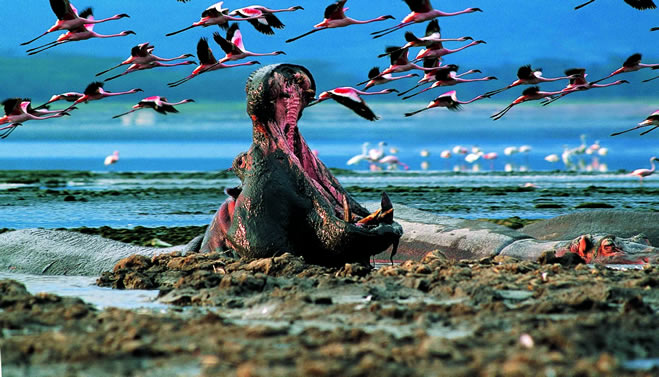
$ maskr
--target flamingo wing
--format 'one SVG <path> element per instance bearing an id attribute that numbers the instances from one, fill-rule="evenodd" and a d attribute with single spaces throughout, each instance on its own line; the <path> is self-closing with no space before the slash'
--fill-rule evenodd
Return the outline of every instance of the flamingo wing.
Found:
<path id="1" fill-rule="evenodd" d="M 434 9 L 430 3 L 430 0 L 404 0 L 412 12 L 421 13 L 426 13 L 432 10 Z"/>
<path id="2" fill-rule="evenodd" d="M 102 82 L 93 82 L 88 85 L 84 91 L 84 94 L 90 96 L 99 93 L 99 89 L 102 89 L 104 85 Z"/>
<path id="3" fill-rule="evenodd" d="M 242 35 L 239 29 L 239 27 L 237 23 L 235 23 L 230 26 L 228 31 L 227 32 L 226 40 L 230 41 L 232 44 L 236 46 L 239 50 L 244 51 L 245 49 L 244 47 Z"/>
<path id="4" fill-rule="evenodd" d="M 541 89 L 537 86 L 532 86 L 530 87 L 525 89 L 522 93 L 523 96 L 532 96 L 537 94 L 540 90 Z"/>
<path id="5" fill-rule="evenodd" d="M 623 67 L 632 67 L 636 66 L 641 63 L 642 56 L 640 53 L 636 53 L 627 58 L 627 60 L 623 63 Z"/>
<path id="6" fill-rule="evenodd" d="M 353 91 L 352 94 L 354 95 L 347 95 L 336 93 L 336 89 L 329 92 L 330 96 L 337 102 L 349 108 L 358 115 L 368 120 L 373 121 L 380 119 L 366 104 L 361 97 L 357 96 Z M 357 100 L 354 100 L 356 96 Z"/>
<path id="7" fill-rule="evenodd" d="M 10 115 L 19 115 L 20 113 L 20 105 L 22 100 L 19 98 L 11 98 L 6 100 L 1 103 L 4 109 L 5 115 L 9 116 Z"/>
<path id="8" fill-rule="evenodd" d="M 439 58 L 435 57 L 427 57 L 423 59 L 423 67 L 426 68 L 431 68 L 438 67 L 439 65 Z"/>
<path id="9" fill-rule="evenodd" d="M 433 37 L 438 39 L 441 38 L 441 30 L 439 25 L 437 19 L 433 19 L 428 25 L 426 29 L 425 36 L 428 37 Z"/>
<path id="10" fill-rule="evenodd" d="M 408 48 L 401 49 L 401 48 L 396 46 L 386 47 L 386 53 L 390 54 L 390 59 L 391 65 L 405 65 L 409 63 L 408 56 L 407 58 L 408 52 Z"/>
<path id="11" fill-rule="evenodd" d="M 77 12 L 75 12 L 68 0 L 50 0 L 50 4 L 51 8 L 59 20 L 71 20 L 77 18 Z"/>
<path id="12" fill-rule="evenodd" d="M 238 54 L 242 52 L 236 45 L 223 37 L 217 32 L 216 32 L 212 34 L 215 41 L 222 49 L 227 55 L 230 54 L 234 54 L 238 53 Z"/>
<path id="13" fill-rule="evenodd" d="M 651 0 L 624 0 L 626 3 L 636 9 L 640 10 L 655 9 L 656 7 L 655 3 Z"/>
<path id="14" fill-rule="evenodd" d="M 201 37 L 197 45 L 197 56 L 201 64 L 208 65 L 217 63 L 216 59 L 213 55 L 212 51 L 208 45 L 208 39 Z"/>
<path id="15" fill-rule="evenodd" d="M 520 80 L 530 80 L 535 78 L 535 76 L 533 72 L 533 70 L 530 65 L 524 65 L 526 66 L 522 66 L 518 69 L 517 76 Z"/>
<path id="16" fill-rule="evenodd" d="M 204 17 L 216 18 L 217 17 L 228 14 L 228 9 L 222 8 L 223 1 L 221 1 L 210 6 L 205 10 L 202 12 L 201 16 Z"/>
<path id="17" fill-rule="evenodd" d="M 91 16 L 93 16 L 93 11 L 91 7 L 88 7 L 84 9 L 79 15 L 80 18 L 87 18 Z"/>
<path id="18" fill-rule="evenodd" d="M 332 19 L 336 20 L 345 18 L 343 9 L 345 4 L 348 0 L 340 0 L 326 7 L 324 14 L 324 19 Z"/>
<path id="19" fill-rule="evenodd" d="M 368 76 L 370 80 L 371 78 L 371 80 L 375 78 L 379 75 L 380 72 L 379 67 L 374 67 L 369 71 Z"/>

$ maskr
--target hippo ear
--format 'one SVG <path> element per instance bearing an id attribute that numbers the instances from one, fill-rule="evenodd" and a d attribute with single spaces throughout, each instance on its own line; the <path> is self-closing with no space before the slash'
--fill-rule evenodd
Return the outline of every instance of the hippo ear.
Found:
<path id="1" fill-rule="evenodd" d="M 588 250 L 592 247 L 592 242 L 589 235 L 582 235 L 580 238 L 578 251 L 580 255 L 585 255 Z"/>

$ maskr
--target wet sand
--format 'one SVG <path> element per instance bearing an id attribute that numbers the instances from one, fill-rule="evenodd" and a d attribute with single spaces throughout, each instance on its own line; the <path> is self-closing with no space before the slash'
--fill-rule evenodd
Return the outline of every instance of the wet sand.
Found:
<path id="1" fill-rule="evenodd" d="M 152 258 L 132 257 L 122 261 L 98 279 L 98 284 L 119 289 L 158 289 L 160 301 L 171 306 L 168 311 L 106 309 L 100 312 L 76 298 L 63 298 L 50 294 L 30 294 L 19 284 L 8 280 L 0 281 L 0 316 L 3 371 L 6 376 L 452 376 L 528 376 L 532 375 L 649 376 L 656 373 L 659 344 L 659 280 L 656 267 L 623 271 L 585 265 L 574 259 L 546 259 L 538 263 L 498 257 L 474 261 L 450 261 L 439 252 L 432 252 L 420 262 L 409 261 L 397 266 L 382 265 L 375 269 L 352 263 L 336 269 L 313 266 L 289 254 L 267 259 L 243 260 L 228 254 L 167 254 Z M 641 369 L 654 364 L 655 370 Z"/>

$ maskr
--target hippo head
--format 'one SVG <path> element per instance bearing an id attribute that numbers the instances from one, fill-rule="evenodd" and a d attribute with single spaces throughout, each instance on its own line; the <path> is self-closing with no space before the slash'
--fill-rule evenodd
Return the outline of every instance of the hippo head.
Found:
<path id="1" fill-rule="evenodd" d="M 557 249 L 556 256 L 560 257 L 568 253 L 576 253 L 588 263 L 621 264 L 643 264 L 651 262 L 656 263 L 658 250 L 650 245 L 646 236 L 639 235 L 629 238 L 624 238 L 606 234 L 584 234 L 564 244 Z"/>
<path id="2" fill-rule="evenodd" d="M 221 206 L 206 233 L 201 247 L 202 251 L 230 248 L 245 257 L 268 257 L 287 252 L 302 256 L 310 262 L 328 265 L 337 265 L 354 261 L 367 262 L 370 256 L 382 252 L 392 245 L 394 254 L 403 228 L 393 220 L 393 208 L 387 196 L 383 193 L 382 208 L 371 214 L 347 193 L 332 174 L 310 149 L 298 129 L 298 122 L 304 109 L 315 97 L 315 82 L 310 72 L 302 66 L 287 64 L 265 66 L 252 73 L 247 83 L 247 112 L 253 122 L 253 142 L 249 151 L 239 154 L 234 161 L 233 170 L 242 182 L 241 186 L 226 190 L 229 197 Z"/>

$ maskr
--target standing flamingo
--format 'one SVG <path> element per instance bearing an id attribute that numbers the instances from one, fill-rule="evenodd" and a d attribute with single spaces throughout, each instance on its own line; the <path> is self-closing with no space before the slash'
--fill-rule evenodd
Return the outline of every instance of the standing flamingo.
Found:
<path id="1" fill-rule="evenodd" d="M 258 17 L 251 17 L 245 18 L 229 16 L 229 8 L 222 8 L 223 0 L 210 6 L 202 12 L 200 20 L 191 24 L 191 25 L 177 31 L 166 34 L 166 36 L 171 36 L 196 27 L 206 27 L 216 25 L 223 29 L 227 30 L 229 21 L 246 21 L 260 18 Z"/>
<path id="2" fill-rule="evenodd" d="M 322 92 L 316 101 L 311 102 L 308 106 L 312 106 L 329 99 L 333 99 L 337 102 L 347 107 L 360 116 L 370 121 L 374 121 L 379 119 L 367 105 L 360 95 L 376 95 L 397 92 L 395 89 L 387 89 L 376 92 L 366 92 L 350 87 L 340 87 L 328 91 Z"/>
<path id="3" fill-rule="evenodd" d="M 405 100 L 415 96 L 431 89 L 442 86 L 451 86 L 463 83 L 481 81 L 486 81 L 495 80 L 498 78 L 491 76 L 473 79 L 465 79 L 458 77 L 455 73 L 459 67 L 457 65 L 451 64 L 438 69 L 435 76 L 435 82 L 431 86 L 409 96 L 403 97 L 403 100 Z"/>
<path id="4" fill-rule="evenodd" d="M 448 49 L 443 47 L 443 43 L 441 41 L 430 44 L 427 48 L 420 51 L 417 55 L 415 61 L 417 61 L 427 57 L 433 57 L 440 58 L 446 55 L 458 52 L 467 48 L 477 45 L 482 44 L 486 44 L 486 42 L 482 40 L 477 40 L 456 49 Z"/>
<path id="5" fill-rule="evenodd" d="M 419 76 L 418 74 L 414 73 L 404 75 L 395 77 L 390 74 L 380 75 L 379 67 L 373 67 L 368 74 L 369 80 L 362 82 L 356 85 L 361 85 L 365 84 L 364 91 L 376 85 L 380 85 L 388 83 L 397 80 L 412 77 Z"/>
<path id="6" fill-rule="evenodd" d="M 437 97 L 433 100 L 424 108 L 413 112 L 405 113 L 406 117 L 412 116 L 423 111 L 428 110 L 432 108 L 439 107 L 445 107 L 449 110 L 453 111 L 457 111 L 461 110 L 462 105 L 471 103 L 487 97 L 480 95 L 470 100 L 466 101 L 459 101 L 457 98 L 456 91 L 454 90 L 445 93 Z"/>
<path id="7" fill-rule="evenodd" d="M 350 158 L 346 163 L 348 165 L 356 165 L 360 163 L 362 161 L 369 161 L 370 159 L 368 152 L 368 148 L 369 144 L 368 142 L 364 142 L 362 145 L 362 149 L 361 153 Z"/>
<path id="8" fill-rule="evenodd" d="M 570 76 L 565 76 L 553 78 L 546 78 L 542 77 L 542 69 L 532 69 L 530 65 L 526 65 L 518 68 L 517 75 L 518 79 L 506 87 L 502 88 L 486 93 L 486 95 L 491 96 L 502 92 L 516 86 L 523 85 L 533 85 L 538 84 L 544 82 L 551 82 L 566 79 L 570 79 Z"/>
<path id="9" fill-rule="evenodd" d="M 97 77 L 104 74 L 123 65 L 136 64 L 148 64 L 154 62 L 164 62 L 177 60 L 195 56 L 192 54 L 185 54 L 172 58 L 162 58 L 152 54 L 155 47 L 147 42 L 132 47 L 131 52 L 131 56 L 119 64 L 96 74 Z"/>
<path id="10" fill-rule="evenodd" d="M 185 65 L 193 65 L 198 64 L 194 61 L 187 61 L 175 63 L 163 63 L 156 61 L 151 63 L 141 64 L 136 64 L 138 63 L 133 64 L 122 73 L 105 79 L 105 82 L 113 80 L 120 77 L 137 71 L 151 69 L 159 67 L 171 67 Z"/>
<path id="11" fill-rule="evenodd" d="M 31 43 L 49 33 L 61 30 L 73 30 L 78 29 L 86 25 L 95 24 L 127 17 L 130 17 L 126 14 L 118 14 L 109 18 L 97 20 L 89 16 L 93 16 L 92 9 L 88 8 L 84 9 L 79 16 L 77 10 L 68 0 L 50 0 L 50 5 L 58 20 L 54 25 L 45 32 L 32 40 L 20 44 L 22 45 L 26 45 Z"/>
<path id="12" fill-rule="evenodd" d="M 620 80 L 607 84 L 597 84 L 588 82 L 586 78 L 587 74 L 585 73 L 586 69 L 582 68 L 573 68 L 565 71 L 565 75 L 572 76 L 567 86 L 563 89 L 563 93 L 557 96 L 544 100 L 543 105 L 544 106 L 548 105 L 569 94 L 580 91 L 585 91 L 594 88 L 601 88 L 618 85 L 629 82 L 625 80 Z"/>
<path id="13" fill-rule="evenodd" d="M 104 165 L 107 166 L 117 163 L 119 160 L 119 151 L 115 150 L 111 155 L 106 156 L 104 161 Z"/>
<path id="14" fill-rule="evenodd" d="M 624 0 L 627 4 L 636 9 L 640 10 L 655 9 L 656 5 L 654 4 L 653 0 Z M 590 0 L 588 1 L 575 7 L 574 9 L 576 10 L 581 8 L 595 1 L 596 0 Z"/>
<path id="15" fill-rule="evenodd" d="M 86 24 L 61 35 L 55 41 L 27 50 L 28 55 L 33 55 L 44 51 L 62 44 L 94 38 L 106 38 L 121 37 L 129 35 L 135 35 L 136 33 L 130 30 L 121 32 L 116 34 L 104 35 L 96 33 L 93 30 L 94 24 Z"/>
<path id="16" fill-rule="evenodd" d="M 181 101 L 173 103 L 167 101 L 166 97 L 156 96 L 151 96 L 143 99 L 133 106 L 131 110 L 127 112 L 113 116 L 113 119 L 129 114 L 138 110 L 146 108 L 150 108 L 161 114 L 166 115 L 169 113 L 176 113 L 180 112 L 173 106 L 192 102 L 196 102 L 192 99 L 185 99 Z"/>
<path id="17" fill-rule="evenodd" d="M 324 14 L 324 20 L 318 24 L 314 25 L 314 29 L 308 32 L 293 38 L 286 40 L 286 43 L 289 43 L 318 31 L 333 28 L 344 27 L 357 24 L 364 24 L 381 21 L 388 19 L 394 19 L 394 17 L 390 15 L 381 16 L 370 20 L 356 20 L 345 16 L 344 12 L 349 8 L 343 8 L 347 0 L 339 0 L 327 7 Z"/>
<path id="18" fill-rule="evenodd" d="M 640 181 L 641 186 L 644 178 L 649 176 L 653 174 L 655 171 L 655 166 L 654 161 L 659 160 L 658 158 L 654 156 L 650 158 L 651 168 L 652 169 L 637 169 L 630 173 L 631 176 L 635 176 L 639 177 Z"/>
<path id="19" fill-rule="evenodd" d="M 595 81 L 592 83 L 597 83 L 601 81 L 605 80 L 611 77 L 622 73 L 633 72 L 637 71 L 641 69 L 646 68 L 659 69 L 659 64 L 645 64 L 641 63 L 642 55 L 639 53 L 637 53 L 632 55 L 626 59 L 622 66 L 607 76 L 601 79 Z"/>
<path id="20" fill-rule="evenodd" d="M 379 163 L 388 165 L 388 169 L 397 169 L 398 166 L 402 166 L 405 170 L 409 170 L 409 166 L 406 164 L 400 161 L 398 157 L 395 155 L 387 155 L 378 160 Z"/>
<path id="21" fill-rule="evenodd" d="M 221 69 L 247 65 L 260 64 L 258 61 L 250 61 L 250 62 L 228 65 L 218 62 L 214 56 L 208 44 L 207 38 L 201 38 L 197 45 L 197 55 L 200 64 L 195 68 L 191 74 L 184 78 L 168 84 L 169 87 L 176 87 L 203 73 Z"/>
<path id="22" fill-rule="evenodd" d="M 371 33 L 376 38 L 378 38 L 415 23 L 426 22 L 424 21 L 432 20 L 438 17 L 454 16 L 467 13 L 482 12 L 481 8 L 468 8 L 462 11 L 450 13 L 448 13 L 433 9 L 430 0 L 404 0 L 410 9 L 411 11 L 398 25 L 385 29 Z"/>
<path id="23" fill-rule="evenodd" d="M 524 102 L 533 100 L 537 100 L 559 94 L 563 93 L 563 91 L 548 92 L 540 91 L 539 86 L 533 86 L 528 88 L 523 91 L 521 96 L 514 100 L 512 103 L 502 110 L 490 116 L 493 120 L 497 120 L 502 118 L 510 109 L 516 105 Z M 490 97 L 486 92 L 485 96 Z"/>
<path id="24" fill-rule="evenodd" d="M 251 5 L 253 6 L 243 7 L 230 12 L 229 15 L 233 16 L 238 15 L 245 18 L 250 18 L 248 22 L 258 31 L 267 35 L 273 35 L 274 32 L 273 28 L 282 29 L 286 26 L 272 13 L 285 12 L 292 12 L 298 10 L 304 10 L 303 6 L 295 6 L 283 9 L 272 9 L 259 5 Z M 252 17 L 259 17 L 255 19 Z"/>
<path id="25" fill-rule="evenodd" d="M 4 139 L 10 135 L 14 130 L 24 122 L 31 120 L 43 120 L 53 118 L 61 117 L 65 115 L 71 115 L 65 111 L 67 110 L 59 111 L 37 110 L 31 108 L 31 99 L 11 98 L 1 102 L 5 113 L 4 117 L 0 117 L 0 125 L 10 123 L 10 125 L 0 128 L 0 138 Z"/>
<path id="26" fill-rule="evenodd" d="M 88 103 L 89 101 L 93 101 L 98 100 L 109 97 L 135 93 L 144 91 L 138 88 L 127 91 L 121 92 L 109 92 L 105 91 L 103 87 L 105 85 L 101 82 L 91 82 L 86 88 L 84 92 L 82 97 L 78 98 L 67 110 L 80 103 Z"/>
<path id="27" fill-rule="evenodd" d="M 237 61 L 252 56 L 273 56 L 282 54 L 286 55 L 284 51 L 278 51 L 267 53 L 254 53 L 245 49 L 242 36 L 237 23 L 233 23 L 229 28 L 224 39 L 217 31 L 212 35 L 215 41 L 222 49 L 226 53 L 225 57 L 219 60 L 220 64 L 228 61 Z"/>
<path id="28" fill-rule="evenodd" d="M 641 133 L 640 135 L 644 135 L 650 132 L 659 127 L 659 110 L 654 112 L 643 121 L 633 128 L 611 134 L 611 136 L 615 136 L 624 133 L 641 128 L 651 126 L 652 128 Z"/>

